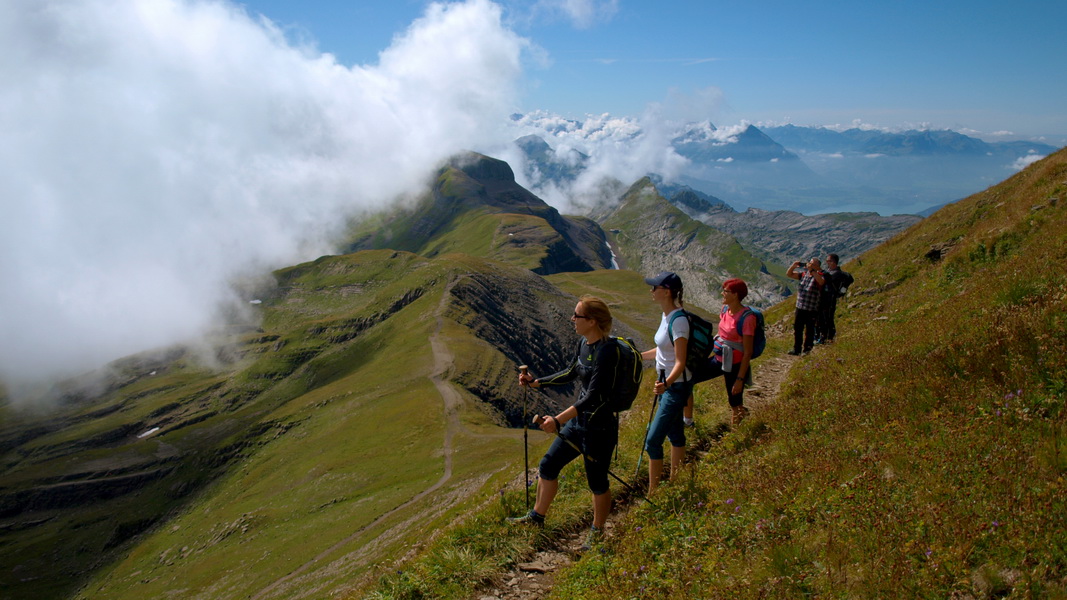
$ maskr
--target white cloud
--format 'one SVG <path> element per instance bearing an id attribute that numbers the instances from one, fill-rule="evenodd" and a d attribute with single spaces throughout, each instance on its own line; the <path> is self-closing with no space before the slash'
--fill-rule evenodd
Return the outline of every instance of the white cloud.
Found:
<path id="1" fill-rule="evenodd" d="M 1045 158 L 1045 155 L 1040 155 L 1032 152 L 1026 156 L 1018 158 L 1011 166 L 1010 168 L 1016 171 L 1020 171 Z"/>
<path id="2" fill-rule="evenodd" d="M 227 2 L 178 0 L 12 0 L 0 6 L 0 213 L 0 378 L 12 382 L 88 368 L 125 354 L 195 336 L 213 326 L 218 306 L 237 301 L 227 284 L 235 277 L 312 258 L 330 249 L 329 240 L 348 215 L 413 191 L 439 160 L 455 152 L 499 140 L 515 99 L 525 41 L 501 25 L 500 7 L 486 0 L 433 6 L 381 54 L 379 65 L 344 67 L 327 54 L 289 45 L 280 31 Z"/>
<path id="3" fill-rule="evenodd" d="M 669 180 L 680 173 L 688 161 L 673 150 L 669 142 L 678 132 L 667 126 L 655 111 L 643 115 L 641 119 L 614 117 L 608 114 L 588 115 L 581 121 L 565 119 L 543 112 L 536 112 L 525 115 L 515 123 L 516 131 L 513 137 L 533 134 L 541 137 L 560 154 L 573 150 L 581 152 L 589 157 L 586 168 L 573 184 L 561 187 L 557 184 L 525 178 L 520 157 L 514 152 L 505 148 L 491 153 L 507 161 L 513 166 L 520 183 L 563 212 L 580 212 L 588 207 L 603 202 L 605 193 L 613 193 L 614 188 L 608 184 L 608 180 L 617 180 L 627 186 L 649 173 L 657 173 Z"/>
<path id="4" fill-rule="evenodd" d="M 618 12 L 618 0 L 538 0 L 532 9 L 535 14 L 561 15 L 572 23 L 576 28 L 583 29 L 589 28 L 601 22 L 609 20 Z"/>

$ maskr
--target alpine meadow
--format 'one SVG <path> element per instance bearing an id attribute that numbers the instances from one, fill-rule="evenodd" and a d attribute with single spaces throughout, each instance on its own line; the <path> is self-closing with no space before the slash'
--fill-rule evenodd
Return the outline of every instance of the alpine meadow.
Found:
<path id="1" fill-rule="evenodd" d="M 0 400 L 0 585 L 4 598 L 372 598 L 376 599 L 567 598 L 1067 598 L 1067 222 L 1067 150 L 1059 150 L 995 186 L 944 207 L 844 264 L 857 281 L 838 307 L 838 340 L 801 357 L 790 357 L 794 299 L 782 266 L 766 259 L 775 253 L 692 217 L 650 178 L 619 186 L 613 202 L 585 216 L 565 216 L 516 183 L 508 163 L 477 154 L 458 156 L 440 168 L 430 190 L 409 206 L 351 224 L 339 253 L 275 271 L 268 282 L 246 282 L 240 289 L 254 314 L 238 315 L 204 347 L 174 346 L 131 356 L 40 393 L 48 407 L 27 408 L 5 394 Z M 692 283 L 697 313 L 718 313 L 714 292 L 728 275 L 745 277 L 767 317 L 770 345 L 755 364 L 756 389 L 765 391 L 743 424 L 731 427 L 720 382 L 700 384 L 688 465 L 646 499 L 634 473 L 653 393 L 649 375 L 632 410 L 623 414 L 618 455 L 611 469 L 638 489 L 612 482 L 615 510 L 605 542 L 587 553 L 570 554 L 566 541 L 592 517 L 580 460 L 565 469 L 551 517 L 543 529 L 509 526 L 503 519 L 524 512 L 523 419 L 571 405 L 574 390 L 524 392 L 515 382 L 519 364 L 543 375 L 563 367 L 574 345 L 571 311 L 581 294 L 605 298 L 615 316 L 615 332 L 649 349 L 659 318 L 642 277 L 663 269 L 676 270 Z M 570 557 L 536 591 L 522 586 L 520 566 L 560 550 Z M 551 437 L 531 428 L 528 456 L 540 458 Z M 770 393 L 771 365 L 786 365 L 775 394 Z"/>

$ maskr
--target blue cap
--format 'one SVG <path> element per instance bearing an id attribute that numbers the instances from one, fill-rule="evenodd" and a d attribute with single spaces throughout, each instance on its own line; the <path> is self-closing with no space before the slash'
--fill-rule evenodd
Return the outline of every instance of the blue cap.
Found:
<path id="1" fill-rule="evenodd" d="M 659 286 L 674 290 L 681 290 L 683 286 L 681 279 L 678 275 L 672 272 L 662 272 L 654 277 L 645 278 L 646 283 L 653 286 Z"/>

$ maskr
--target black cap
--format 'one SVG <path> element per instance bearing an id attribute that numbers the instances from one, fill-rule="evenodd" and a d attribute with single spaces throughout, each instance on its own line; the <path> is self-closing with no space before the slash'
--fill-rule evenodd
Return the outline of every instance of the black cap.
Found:
<path id="1" fill-rule="evenodd" d="M 672 272 L 662 272 L 654 277 L 645 278 L 646 283 L 653 286 L 659 286 L 674 290 L 681 290 L 683 287 L 682 281 L 678 275 Z"/>

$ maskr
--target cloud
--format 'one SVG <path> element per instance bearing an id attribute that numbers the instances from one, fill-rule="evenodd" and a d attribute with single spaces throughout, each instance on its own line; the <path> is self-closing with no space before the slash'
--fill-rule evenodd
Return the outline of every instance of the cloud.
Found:
<path id="1" fill-rule="evenodd" d="M 538 0 L 532 10 L 536 14 L 560 15 L 570 21 L 575 28 L 586 29 L 611 19 L 618 12 L 618 0 Z"/>
<path id="2" fill-rule="evenodd" d="M 539 111 L 524 115 L 515 122 L 515 137 L 532 134 L 542 137 L 556 152 L 557 156 L 576 151 L 588 156 L 586 168 L 573 183 L 562 186 L 537 179 L 525 178 L 522 158 L 515 150 L 500 149 L 493 154 L 506 160 L 514 167 L 518 181 L 562 212 L 580 212 L 607 200 L 606 196 L 620 191 L 614 185 L 619 182 L 626 186 L 651 173 L 657 173 L 669 180 L 678 175 L 689 162 L 675 152 L 670 142 L 679 133 L 664 121 L 658 107 L 653 106 L 641 118 L 617 117 L 607 114 L 587 115 L 584 120 L 564 119 L 556 115 Z"/>
<path id="3" fill-rule="evenodd" d="M 274 25 L 228 2 L 180 0 L 14 0 L 0 6 L 0 211 L 0 379 L 16 383 L 91 368 L 128 353 L 185 340 L 216 326 L 220 307 L 246 303 L 230 289 L 235 278 L 302 261 L 330 251 L 330 241 L 349 216 L 414 191 L 439 161 L 453 152 L 499 141 L 514 104 L 526 41 L 502 25 L 500 7 L 486 0 L 433 5 L 383 52 L 377 65 L 346 67 L 306 46 L 292 46 Z"/>
<path id="4" fill-rule="evenodd" d="M 1032 152 L 1026 156 L 1021 157 L 1014 161 L 1010 168 L 1015 171 L 1021 171 L 1033 164 L 1045 158 L 1047 156 Z"/>

